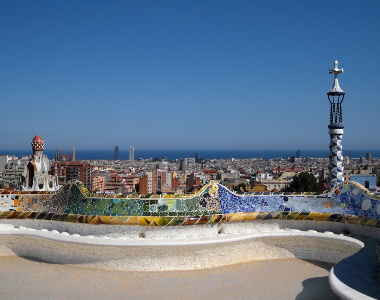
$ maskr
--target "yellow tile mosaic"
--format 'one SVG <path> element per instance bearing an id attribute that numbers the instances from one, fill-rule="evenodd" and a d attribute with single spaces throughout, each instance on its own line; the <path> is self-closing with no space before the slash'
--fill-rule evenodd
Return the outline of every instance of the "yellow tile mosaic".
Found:
<path id="1" fill-rule="evenodd" d="M 139 220 L 139 225 L 142 226 L 149 226 L 151 222 L 152 223 L 154 220 L 155 219 L 157 218 L 155 217 L 151 217 L 141 216 Z"/>
<path id="2" fill-rule="evenodd" d="M 0 219 L 4 219 L 8 217 L 8 216 L 12 214 L 12 211 L 4 211 L 6 212 L 2 212 L 0 215 Z"/>
<path id="3" fill-rule="evenodd" d="M 139 225 L 139 217 L 133 216 L 134 217 L 129 217 L 123 225 Z"/>
<path id="4" fill-rule="evenodd" d="M 15 211 L 13 212 L 5 218 L 9 219 L 13 219 L 18 218 L 21 214 L 23 212 L 19 212 Z"/>
<path id="5" fill-rule="evenodd" d="M 322 213 L 317 212 L 313 212 L 309 214 L 304 220 L 314 220 Z"/>
<path id="6" fill-rule="evenodd" d="M 246 217 L 246 221 L 251 221 L 256 219 L 259 214 L 259 212 L 255 211 L 257 212 L 252 212 Z"/>
<path id="7" fill-rule="evenodd" d="M 357 223 L 359 225 L 366 225 L 366 223 L 371 219 L 369 218 L 364 217 L 360 219 L 359 219 Z"/>
<path id="8" fill-rule="evenodd" d="M 23 211 L 25 212 L 21 212 L 21 213 L 18 217 L 18 219 L 26 219 L 27 217 L 31 212 Z"/>
<path id="9" fill-rule="evenodd" d="M 361 218 L 362 217 L 356 216 L 350 216 L 348 222 L 350 224 L 357 224 L 358 222 Z"/>
<path id="10" fill-rule="evenodd" d="M 173 220 L 173 217 L 156 217 L 150 224 L 150 226 L 165 226 Z"/>
<path id="11" fill-rule="evenodd" d="M 215 223 L 219 223 L 223 217 L 223 215 L 219 214 L 217 215 L 213 215 L 209 222 L 209 224 Z"/>
<path id="12" fill-rule="evenodd" d="M 294 220 L 303 220 L 307 218 L 310 213 L 311 212 L 300 212 L 298 216 L 297 217 L 296 216 Z"/>
<path id="13" fill-rule="evenodd" d="M 125 223 L 127 221 L 129 217 L 127 216 L 112 216 L 105 218 L 105 216 L 102 216 L 101 218 L 103 222 L 106 222 L 103 224 L 112 225 L 121 225 Z"/>
<path id="14" fill-rule="evenodd" d="M 75 223 L 76 221 L 80 216 L 79 214 L 70 214 L 63 220 L 66 222 L 71 222 Z"/>
<path id="15" fill-rule="evenodd" d="M 375 225 L 379 220 L 377 219 L 370 219 L 365 225 L 365 226 L 374 227 Z"/>
<path id="16" fill-rule="evenodd" d="M 328 217 L 329 218 L 332 214 L 330 213 L 322 213 L 315 219 L 313 220 L 316 221 L 326 221 Z"/>

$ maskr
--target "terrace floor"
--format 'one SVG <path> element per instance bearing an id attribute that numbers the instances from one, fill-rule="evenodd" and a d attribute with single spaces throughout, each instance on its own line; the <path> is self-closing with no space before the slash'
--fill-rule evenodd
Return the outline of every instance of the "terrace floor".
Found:
<path id="1" fill-rule="evenodd" d="M 111 271 L 67 265 L 52 264 L 14 256 L 0 257 L 0 299 L 77 299 L 81 298 L 94 300 L 99 299 L 183 299 L 304 299 L 339 299 L 330 288 L 328 277 L 332 264 L 312 261 L 309 262 L 297 259 L 288 259 L 257 261 L 215 268 L 190 271 L 136 272 Z"/>

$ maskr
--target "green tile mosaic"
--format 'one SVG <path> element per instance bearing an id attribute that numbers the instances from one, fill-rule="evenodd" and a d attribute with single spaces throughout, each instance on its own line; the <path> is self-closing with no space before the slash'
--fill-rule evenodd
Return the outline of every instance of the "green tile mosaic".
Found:
<path id="1" fill-rule="evenodd" d="M 300 214 L 293 220 L 303 220 L 307 218 L 307 216 L 311 213 L 309 212 L 300 212 Z"/>
<path id="2" fill-rule="evenodd" d="M 27 217 L 27 219 L 35 219 L 36 218 L 39 213 L 40 215 L 40 212 L 39 212 L 34 211 L 30 213 Z"/>
<path id="3" fill-rule="evenodd" d="M 289 213 L 287 217 L 286 216 L 285 220 L 293 220 L 301 213 L 299 212 L 293 212 Z"/>

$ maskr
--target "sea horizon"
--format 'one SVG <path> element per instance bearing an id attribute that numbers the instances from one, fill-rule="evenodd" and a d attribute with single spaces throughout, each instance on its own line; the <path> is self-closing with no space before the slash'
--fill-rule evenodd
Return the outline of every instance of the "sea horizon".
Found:
<path id="1" fill-rule="evenodd" d="M 287 158 L 287 153 L 289 154 L 289 158 L 296 155 L 296 150 L 212 150 L 143 150 L 135 149 L 134 154 L 135 160 L 160 157 L 168 160 L 172 160 L 188 158 L 193 158 L 197 152 L 200 158 L 207 159 L 229 159 L 233 158 L 238 159 L 244 159 L 257 158 L 261 157 L 265 159 Z M 75 149 L 76 159 L 79 160 L 114 160 L 114 149 L 110 150 L 81 150 Z M 347 150 L 343 150 L 343 156 L 349 156 L 351 151 L 351 157 L 354 158 L 366 157 L 367 153 L 371 153 L 371 157 L 374 158 L 380 157 L 380 150 L 351 150 Z M 328 158 L 329 154 L 329 149 L 315 150 L 304 150 L 300 149 L 301 153 L 301 157 L 318 158 Z M 12 155 L 20 158 L 32 154 L 32 150 L 0 150 L 0 155 Z M 119 160 L 129 160 L 129 149 L 121 150 L 119 149 Z M 55 150 L 45 150 L 44 152 L 50 160 L 55 158 Z M 68 149 L 67 154 L 71 152 Z M 63 154 L 67 153 L 63 150 Z M 60 152 L 62 155 L 62 150 Z"/>

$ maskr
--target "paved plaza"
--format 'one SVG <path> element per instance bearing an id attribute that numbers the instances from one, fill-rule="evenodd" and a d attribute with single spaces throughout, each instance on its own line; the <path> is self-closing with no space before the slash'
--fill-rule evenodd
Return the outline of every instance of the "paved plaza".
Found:
<path id="1" fill-rule="evenodd" d="M 0 299 L 93 299 L 170 299 L 309 299 L 339 299 L 331 290 L 328 280 L 328 274 L 332 264 L 313 261 L 309 262 L 297 259 L 288 259 L 257 261 L 215 268 L 190 271 L 136 272 L 111 271 L 67 265 L 52 264 L 14 256 L 0 257 L 1 270 L 0 275 Z"/>

